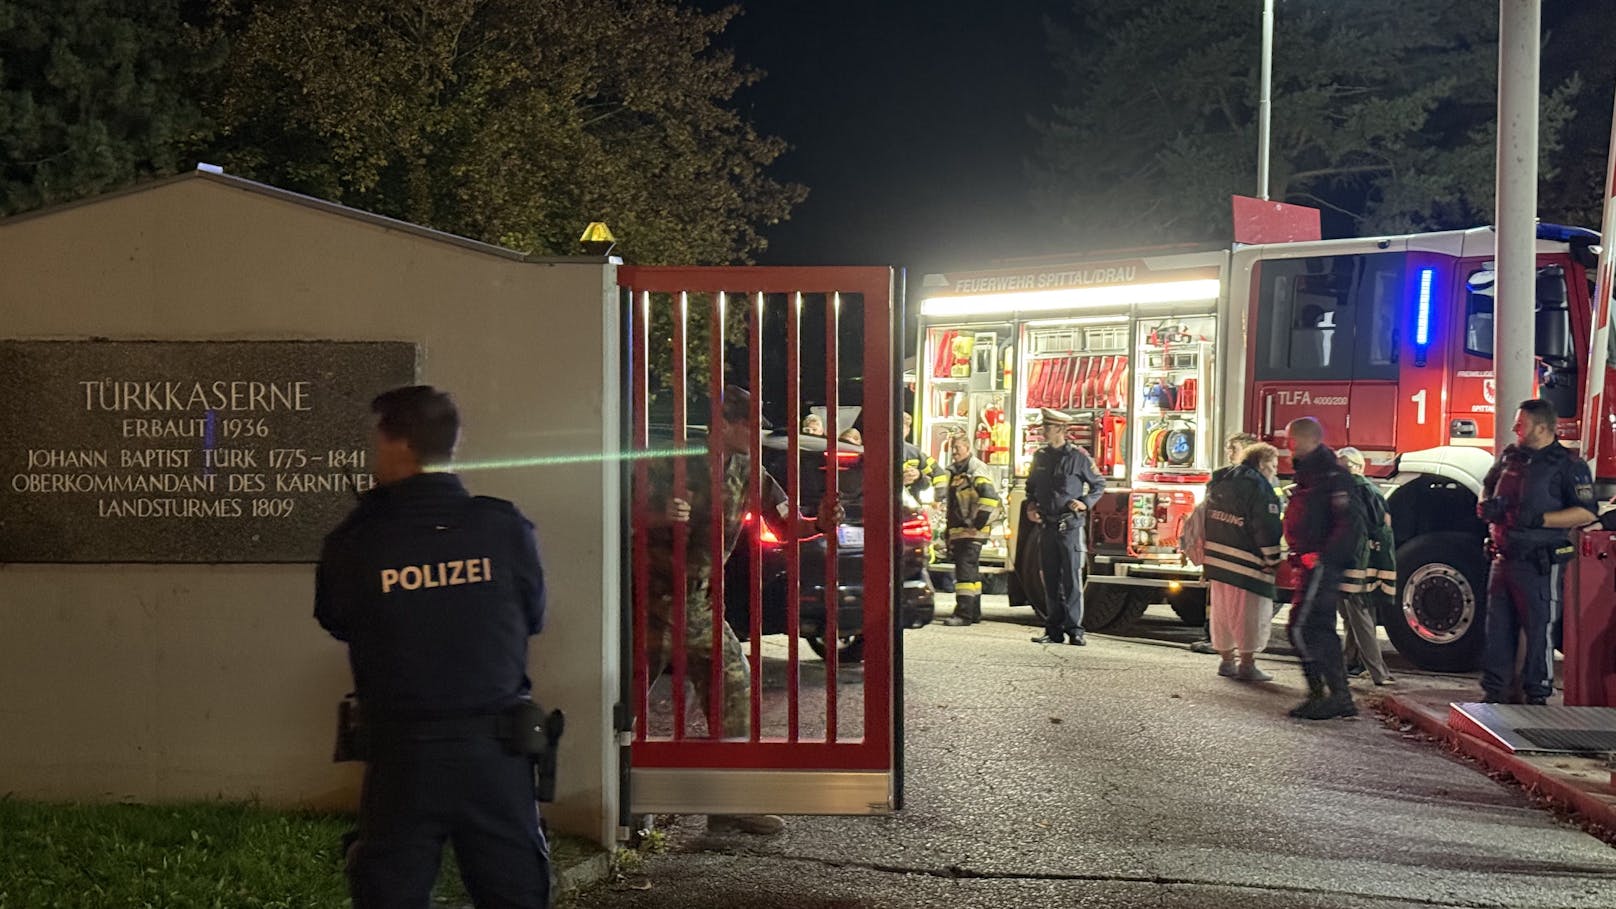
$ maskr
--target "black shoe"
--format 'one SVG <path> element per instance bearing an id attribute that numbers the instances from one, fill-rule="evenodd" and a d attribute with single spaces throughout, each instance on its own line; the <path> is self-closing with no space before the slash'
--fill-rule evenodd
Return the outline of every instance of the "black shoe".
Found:
<path id="1" fill-rule="evenodd" d="M 1085 636 L 1079 635 L 1071 635 L 1066 643 L 1073 646 L 1086 646 L 1086 640 Z"/>
<path id="2" fill-rule="evenodd" d="M 952 615 L 943 619 L 941 624 L 951 627 L 961 627 L 973 624 L 971 620 L 958 615 Z"/>
<path id="3" fill-rule="evenodd" d="M 1047 644 L 1060 644 L 1064 642 L 1064 635 L 1052 635 L 1047 633 L 1039 637 L 1031 638 L 1032 643 Z"/>
<path id="4" fill-rule="evenodd" d="M 1546 698 L 1536 697 L 1528 697 L 1525 702 L 1527 705 L 1536 706 L 1546 706 Z"/>
<path id="5" fill-rule="evenodd" d="M 1345 667 L 1345 673 L 1350 678 L 1358 678 L 1363 676 L 1367 673 L 1367 669 L 1364 665 L 1358 664 L 1352 664 Z"/>
<path id="6" fill-rule="evenodd" d="M 1212 654 L 1217 652 L 1209 640 L 1204 640 L 1192 643 L 1189 648 L 1191 652 L 1201 654 Z"/>
<path id="7" fill-rule="evenodd" d="M 1357 716 L 1359 711 L 1349 695 L 1337 695 L 1300 705 L 1292 714 L 1296 718 L 1306 720 L 1324 720 Z"/>

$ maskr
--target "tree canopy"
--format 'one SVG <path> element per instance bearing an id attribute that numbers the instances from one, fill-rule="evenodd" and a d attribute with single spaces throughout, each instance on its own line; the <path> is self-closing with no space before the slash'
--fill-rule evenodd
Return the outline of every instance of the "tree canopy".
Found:
<path id="1" fill-rule="evenodd" d="M 1491 221 L 1494 189 L 1497 21 L 1463 0 L 1355 0 L 1351 3 L 1288 3 L 1279 5 L 1274 52 L 1270 197 L 1320 207 L 1342 232 L 1390 232 L 1466 227 Z M 1072 24 L 1049 27 L 1064 81 L 1064 101 L 1041 126 L 1043 141 L 1032 162 L 1037 200 L 1068 241 L 1107 245 L 1228 239 L 1230 194 L 1255 195 L 1261 5 L 1251 0 L 1142 0 L 1126 4 L 1078 4 Z M 1573 75 L 1545 88 L 1539 128 L 1545 179 L 1549 179 L 1581 80 Z"/>
<path id="2" fill-rule="evenodd" d="M 208 161 L 240 175 L 447 231 L 542 254 L 576 254 L 578 237 L 589 220 L 606 220 L 619 239 L 619 251 L 637 262 L 699 264 L 745 261 L 765 247 L 764 228 L 785 218 L 807 191 L 771 178 L 766 169 L 786 148 L 780 139 L 759 135 L 731 104 L 735 91 L 759 78 L 712 44 L 738 10 L 697 12 L 670 0 L 98 0 L 0 0 L 0 206 L 8 213 L 83 197 Z"/>
<path id="3" fill-rule="evenodd" d="M 11 214 L 115 189 L 142 176 L 175 172 L 207 130 L 203 112 L 188 90 L 192 81 L 206 75 L 221 59 L 207 34 L 183 21 L 180 0 L 0 0 L 0 214 Z"/>
<path id="4" fill-rule="evenodd" d="M 735 12 L 697 13 L 667 0 L 269 0 L 242 5 L 221 0 L 220 8 L 236 40 L 223 88 L 208 104 L 223 133 L 215 151 L 230 170 L 462 235 L 545 253 L 572 253 L 587 221 L 606 220 L 634 261 L 698 263 L 741 261 L 765 245 L 760 229 L 785 217 L 805 191 L 771 179 L 764 170 L 785 148 L 780 140 L 761 136 L 727 104 L 736 90 L 758 78 L 711 44 Z"/>

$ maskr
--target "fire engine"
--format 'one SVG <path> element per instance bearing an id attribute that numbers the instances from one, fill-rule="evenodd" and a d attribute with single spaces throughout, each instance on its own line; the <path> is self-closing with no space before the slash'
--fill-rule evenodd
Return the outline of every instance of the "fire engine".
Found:
<path id="1" fill-rule="evenodd" d="M 1397 649 L 1421 668 L 1460 672 L 1479 662 L 1485 599 L 1484 529 L 1474 514 L 1500 408 L 1508 419 L 1516 402 L 1497 402 L 1492 372 L 1494 231 L 1479 228 L 1422 234 L 1245 245 L 1226 250 L 1033 262 L 924 278 L 916 370 L 917 442 L 942 461 L 942 441 L 964 431 L 1009 491 L 1008 507 L 983 558 L 1022 581 L 1011 597 L 1042 606 L 1035 555 L 1018 536 L 1022 485 L 1038 440 L 1040 407 L 1075 412 L 1072 438 L 1087 448 L 1114 485 L 1092 515 L 1086 625 L 1095 630 L 1122 626 L 1154 603 L 1169 602 L 1186 622 L 1200 623 L 1206 611 L 1204 582 L 1177 552 L 1178 530 L 1223 458 L 1223 438 L 1241 429 L 1282 447 L 1287 421 L 1309 415 L 1324 423 L 1328 445 L 1358 447 L 1387 495 L 1398 547 L 1398 595 L 1382 621 Z M 1616 343 L 1593 329 L 1598 233 L 1546 224 L 1538 229 L 1535 322 L 1538 391 L 1563 413 L 1558 435 L 1572 446 L 1599 432 L 1595 473 L 1605 498 L 1616 479 L 1616 420 L 1585 418 L 1587 392 L 1616 393 L 1616 350 L 1590 375 L 1591 343 Z"/>

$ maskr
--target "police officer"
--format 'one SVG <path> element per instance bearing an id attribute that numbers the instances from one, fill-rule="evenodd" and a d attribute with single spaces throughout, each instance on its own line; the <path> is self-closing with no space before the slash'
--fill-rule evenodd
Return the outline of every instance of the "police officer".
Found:
<path id="1" fill-rule="evenodd" d="M 1354 496 L 1354 481 L 1323 441 L 1323 429 L 1316 419 L 1305 417 L 1291 421 L 1286 431 L 1296 482 L 1282 520 L 1293 564 L 1299 569 L 1289 622 L 1289 635 L 1300 656 L 1308 685 L 1308 697 L 1289 712 L 1292 717 L 1317 721 L 1358 714 L 1348 686 L 1340 638 L 1336 632 L 1342 582 L 1354 565 L 1366 538 L 1363 516 Z"/>
<path id="2" fill-rule="evenodd" d="M 378 484 L 325 540 L 316 578 L 315 617 L 330 634 L 346 643 L 369 746 L 356 840 L 348 852 L 347 874 L 354 907 L 427 907 L 445 841 L 453 842 L 467 888 L 477 906 L 530 909 L 550 904 L 548 846 L 539 825 L 532 758 L 507 746 L 507 712 L 528 698 L 527 643 L 545 624 L 545 586 L 532 524 L 508 501 L 469 495 L 457 476 L 441 469 L 451 458 L 459 435 L 459 415 L 450 395 L 429 386 L 409 386 L 382 393 L 370 405 L 376 416 L 373 470 Z"/>
<path id="3" fill-rule="evenodd" d="M 1046 445 L 1035 453 L 1027 484 L 1028 518 L 1041 525 L 1040 550 L 1046 605 L 1045 635 L 1031 639 L 1036 643 L 1068 643 L 1079 646 L 1086 644 L 1083 626 L 1082 575 L 1086 551 L 1085 532 L 1089 511 L 1105 492 L 1105 480 L 1086 451 L 1068 442 L 1066 432 L 1074 418 L 1062 412 L 1046 408 L 1042 410 L 1042 429 Z"/>
<path id="4" fill-rule="evenodd" d="M 956 606 L 954 613 L 943 621 L 944 625 L 959 627 L 977 623 L 981 617 L 980 599 L 982 587 L 980 572 L 980 553 L 990 534 L 986 527 L 1001 501 L 986 464 L 973 456 L 970 439 L 962 433 L 951 436 L 949 442 L 951 461 L 948 476 L 947 513 L 946 518 L 948 547 L 954 565 Z"/>
<path id="5" fill-rule="evenodd" d="M 1536 398 L 1520 404 L 1514 426 L 1517 443 L 1506 447 L 1486 477 L 1477 515 L 1489 524 L 1489 547 L 1494 556 L 1490 572 L 1482 685 L 1486 702 L 1498 703 L 1513 700 L 1518 635 L 1525 632 L 1526 649 L 1520 688 L 1528 704 L 1544 704 L 1553 691 L 1550 636 L 1551 601 L 1560 584 L 1561 567 L 1573 554 L 1568 531 L 1596 519 L 1591 471 L 1586 463 L 1557 441 L 1557 414 L 1551 402 Z"/>

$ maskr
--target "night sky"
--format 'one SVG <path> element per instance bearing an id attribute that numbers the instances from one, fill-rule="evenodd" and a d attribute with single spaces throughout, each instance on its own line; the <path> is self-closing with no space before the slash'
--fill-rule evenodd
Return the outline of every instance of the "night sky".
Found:
<path id="1" fill-rule="evenodd" d="M 948 264 L 979 263 L 999 256 L 1025 254 L 1039 238 L 1026 219 L 1025 157 L 1035 137 L 1027 116 L 1048 111 L 1053 86 L 1042 23 L 1045 15 L 1062 12 L 1066 4 L 1043 0 L 752 0 L 721 38 L 742 64 L 765 71 L 767 78 L 738 97 L 739 106 L 761 132 L 785 139 L 793 147 L 772 169 L 776 176 L 808 185 L 811 194 L 786 223 L 765 229 L 771 247 L 757 258 L 761 264 L 887 264 L 909 267 L 911 282 Z"/>

